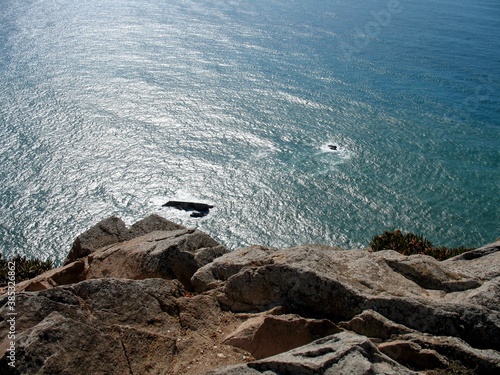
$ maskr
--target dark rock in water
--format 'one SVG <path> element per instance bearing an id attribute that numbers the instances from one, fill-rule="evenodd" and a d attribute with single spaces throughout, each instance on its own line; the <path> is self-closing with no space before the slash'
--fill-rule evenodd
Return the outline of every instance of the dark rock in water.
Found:
<path id="1" fill-rule="evenodd" d="M 192 202 L 176 201 L 169 201 L 162 207 L 173 207 L 180 210 L 189 211 L 198 211 L 193 213 L 189 216 L 194 217 L 203 217 L 208 215 L 210 209 L 215 206 L 203 203 Z"/>
<path id="2" fill-rule="evenodd" d="M 203 217 L 208 215 L 209 211 L 205 211 L 201 212 L 197 211 L 192 213 L 191 212 L 190 217 L 198 218 Z"/>

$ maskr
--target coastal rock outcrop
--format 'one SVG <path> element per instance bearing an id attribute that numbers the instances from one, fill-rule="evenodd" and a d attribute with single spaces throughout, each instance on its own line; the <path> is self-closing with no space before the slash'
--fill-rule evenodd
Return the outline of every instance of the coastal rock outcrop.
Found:
<path id="1" fill-rule="evenodd" d="M 459 273 L 455 270 L 453 260 L 441 262 L 424 255 L 405 256 L 390 250 L 372 253 L 364 251 L 344 251 L 326 247 L 313 245 L 284 249 L 276 249 L 257 246 L 237 250 L 218 258 L 195 273 L 192 280 L 196 290 L 201 292 L 213 288 L 220 288 L 219 302 L 233 311 L 244 312 L 263 311 L 276 306 L 283 306 L 293 312 L 306 316 L 323 316 L 334 321 L 349 320 L 366 310 L 373 310 L 395 323 L 426 333 L 458 337 L 477 348 L 500 349 L 500 307 L 498 294 L 494 297 L 500 278 L 489 279 L 485 271 L 480 279 L 462 266 Z M 489 257 L 487 267 L 491 269 L 500 264 L 500 252 L 493 252 L 483 256 Z M 481 256 L 468 260 L 474 270 L 476 262 L 486 263 Z"/>
<path id="2" fill-rule="evenodd" d="M 500 372 L 500 241 L 441 262 L 424 255 L 405 256 L 393 251 L 344 250 L 322 245 L 309 245 L 283 249 L 253 246 L 231 252 L 205 233 L 180 226 L 154 214 L 128 228 L 119 218 L 106 219 L 78 237 L 64 266 L 17 285 L 15 300 L 15 364 L 11 366 L 8 354 L 12 344 L 7 337 L 12 325 L 7 321 L 11 307 L 6 289 L 0 297 L 0 373 L 5 374 L 202 374 L 412 374 L 430 371 L 434 374 L 457 373 L 494 374 Z"/>
<path id="3" fill-rule="evenodd" d="M 152 215 L 126 228 L 122 221 L 115 218 L 105 219 L 78 237 L 75 241 L 64 266 L 47 272 L 31 280 L 23 282 L 18 285 L 18 290 L 35 291 L 78 282 L 86 279 L 109 278 L 143 279 L 148 278 L 178 279 L 188 290 L 192 289 L 190 280 L 196 270 L 219 256 L 229 252 L 229 250 L 206 234 L 200 231 L 183 227 L 156 215 Z M 108 236 L 108 231 L 102 228 L 120 228 L 120 235 Z M 86 256 L 76 256 L 75 248 L 86 249 Z M 104 247 L 96 248 L 97 244 L 104 244 Z"/>
<path id="4" fill-rule="evenodd" d="M 67 264 L 86 256 L 103 247 L 128 240 L 155 231 L 169 231 L 179 229 L 185 229 L 183 226 L 176 224 L 157 215 L 153 214 L 142 220 L 127 228 L 124 222 L 119 217 L 111 217 L 101 221 L 80 235 L 76 238 L 68 255 L 64 263 Z"/>
<path id="5" fill-rule="evenodd" d="M 283 314 L 275 315 L 266 313 L 249 319 L 242 324 L 224 340 L 224 343 L 244 349 L 251 353 L 257 359 L 266 358 L 307 344 L 319 338 L 337 333 L 342 330 L 327 319 L 307 319 L 298 315 L 290 314 Z"/>
<path id="6" fill-rule="evenodd" d="M 211 375 L 249 375 L 264 374 L 268 375 L 279 374 L 299 374 L 308 375 L 325 374 L 329 375 L 340 374 L 383 374 L 416 375 L 417 373 L 408 369 L 384 354 L 366 337 L 357 335 L 347 332 L 343 332 L 321 339 L 309 344 L 269 358 L 252 362 L 244 365 L 234 366 L 219 369 L 209 373 Z"/>

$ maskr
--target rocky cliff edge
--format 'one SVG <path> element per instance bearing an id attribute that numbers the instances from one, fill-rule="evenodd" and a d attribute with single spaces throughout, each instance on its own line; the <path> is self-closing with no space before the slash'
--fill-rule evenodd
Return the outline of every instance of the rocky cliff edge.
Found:
<path id="1" fill-rule="evenodd" d="M 229 251 L 205 233 L 180 226 L 153 214 L 128 228 L 118 217 L 103 220 L 76 239 L 63 267 L 51 270 L 35 278 L 18 284 L 13 311 L 7 288 L 0 291 L 0 374 L 117 374 L 268 374 L 499 374 L 500 368 L 500 241 L 441 262 L 424 255 L 405 256 L 390 250 L 375 252 L 310 245 L 284 249 L 255 246 Z M 10 335 L 14 326 L 16 338 L 13 363 Z M 15 324 L 9 319 L 15 311 Z"/>

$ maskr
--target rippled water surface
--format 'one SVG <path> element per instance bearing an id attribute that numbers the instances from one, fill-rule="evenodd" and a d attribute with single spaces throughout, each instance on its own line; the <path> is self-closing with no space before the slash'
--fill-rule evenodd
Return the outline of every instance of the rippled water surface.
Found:
<path id="1" fill-rule="evenodd" d="M 278 247 L 307 243 L 324 243 L 350 248 L 367 246 L 372 235 L 396 228 L 425 234 L 435 245 L 481 245 L 500 236 L 500 4 L 496 0 L 396 1 L 331 0 L 257 1 L 133 0 L 128 1 L 4 0 L 0 6 L 0 244 L 2 253 L 34 255 L 59 261 L 64 258 L 75 236 L 104 217 L 117 214 L 129 224 L 153 212 L 207 232 L 231 248 L 257 243 Z M 191 218 L 188 213 L 160 206 L 170 199 L 188 199 L 212 203 L 216 207 L 205 218 Z"/>

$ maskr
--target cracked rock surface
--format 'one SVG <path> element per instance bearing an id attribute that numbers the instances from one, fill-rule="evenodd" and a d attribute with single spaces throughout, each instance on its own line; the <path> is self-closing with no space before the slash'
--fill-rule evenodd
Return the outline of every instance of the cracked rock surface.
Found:
<path id="1" fill-rule="evenodd" d="M 405 256 L 393 251 L 372 252 L 311 245 L 282 249 L 254 246 L 231 252 L 205 233 L 177 225 L 154 214 L 128 228 L 117 218 L 108 218 L 77 237 L 64 266 L 17 285 L 16 304 L 16 367 L 9 366 L 9 308 L 7 290 L 0 292 L 0 373 L 37 375 L 62 374 L 184 374 L 425 374 L 500 374 L 500 241 L 442 262 L 423 255 Z"/>

